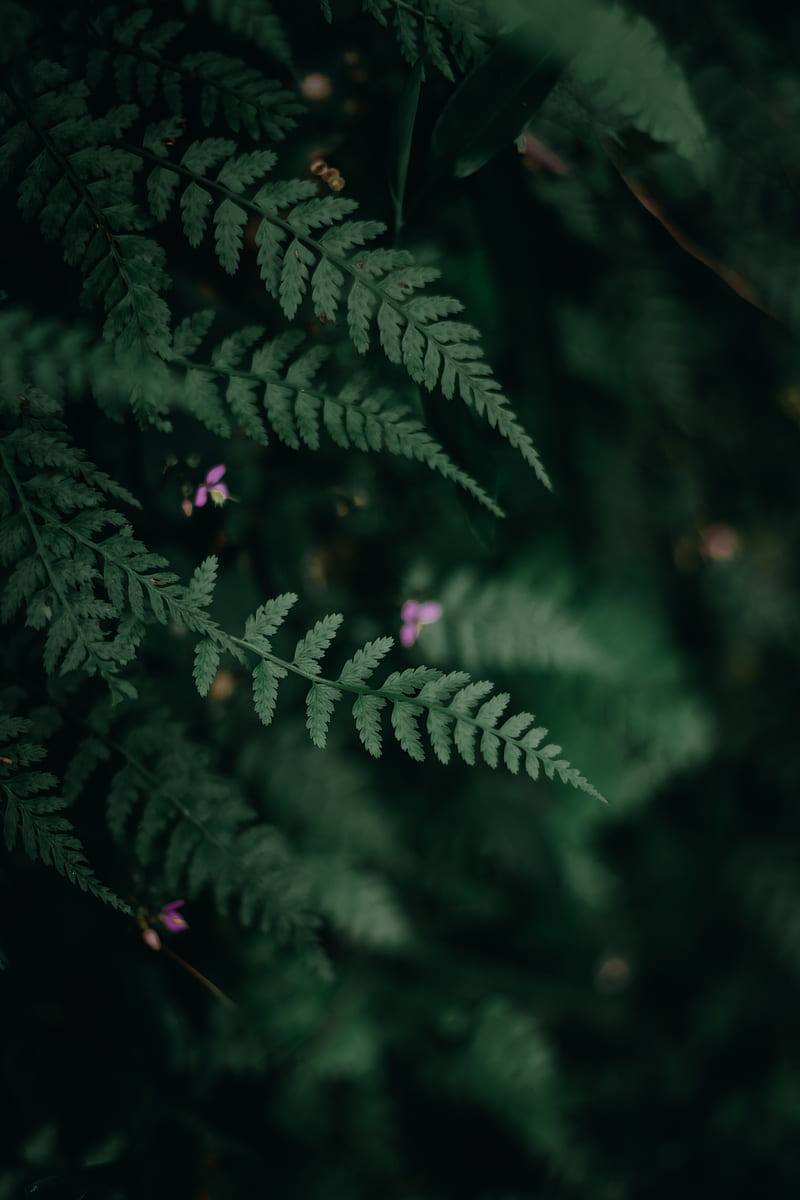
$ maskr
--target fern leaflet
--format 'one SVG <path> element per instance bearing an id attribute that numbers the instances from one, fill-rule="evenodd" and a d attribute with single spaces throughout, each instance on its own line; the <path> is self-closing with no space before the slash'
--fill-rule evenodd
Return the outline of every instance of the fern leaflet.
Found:
<path id="1" fill-rule="evenodd" d="M 2 795 L 4 840 L 7 851 L 13 850 L 20 836 L 26 853 L 33 859 L 53 867 L 70 882 L 119 911 L 130 914 L 130 907 L 96 879 L 86 860 L 83 849 L 70 823 L 62 814 L 69 802 L 63 797 L 52 793 L 58 781 L 50 772 L 29 768 L 42 761 L 46 754 L 44 747 L 25 739 L 33 727 L 33 721 L 0 713 L 0 791 Z"/>

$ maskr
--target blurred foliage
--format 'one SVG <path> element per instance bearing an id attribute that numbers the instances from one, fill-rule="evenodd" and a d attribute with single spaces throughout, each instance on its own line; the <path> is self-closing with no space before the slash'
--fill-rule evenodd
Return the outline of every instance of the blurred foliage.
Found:
<path id="1" fill-rule="evenodd" d="M 192 686 L 193 640 L 178 622 L 148 623 L 133 670 L 140 697 L 111 710 L 100 678 L 46 678 L 37 627 L 4 626 L 2 709 L 32 722 L 13 734 L 48 753 L 41 769 L 63 782 L 54 812 L 68 814 L 93 872 L 136 916 L 99 903 L 17 846 L 0 857 L 4 1118 L 0 1141 L 0 1197 L 224 1200 L 263 1191 L 311 1200 L 667 1200 L 675 1195 L 795 1197 L 800 1187 L 800 885 L 797 718 L 800 401 L 796 221 L 797 31 L 781 12 L 735 3 L 474 3 L 469 0 L 331 0 L 330 5 L 186 0 L 157 6 L 158 21 L 185 20 L 190 47 L 237 56 L 306 106 L 280 145 L 282 176 L 309 181 L 318 157 L 339 171 L 363 215 L 397 230 L 396 247 L 443 271 L 442 290 L 462 300 L 521 426 L 530 433 L 554 485 L 545 491 L 528 464 L 459 401 L 424 391 L 378 352 L 367 359 L 372 383 L 409 412 L 506 515 L 503 519 L 417 460 L 348 450 L 323 436 L 317 450 L 212 427 L 172 385 L 168 360 L 149 399 L 142 360 L 116 360 L 100 337 L 105 298 L 79 314 L 80 281 L 36 225 L 19 221 L 15 178 L 2 197 L 6 244 L 0 329 L 3 375 L 48 391 L 87 460 L 138 498 L 135 536 L 184 580 L 211 554 L 220 565 L 212 619 L 232 631 L 269 596 L 291 591 L 302 597 L 286 628 L 298 638 L 327 612 L 344 613 L 341 657 L 399 627 L 407 598 L 439 600 L 444 615 L 391 655 L 391 669 L 430 665 L 494 680 L 554 731 L 609 804 L 556 784 L 462 763 L 412 762 L 387 735 L 381 762 L 365 755 L 350 721 L 334 717 L 325 751 L 309 743 L 300 683 L 287 678 L 275 723 L 259 724 L 242 664 L 224 658 L 205 699 Z M 141 941 L 174 888 L 170 863 L 136 817 L 107 828 L 108 797 L 132 756 L 151 772 L 135 803 L 168 794 L 218 839 L 251 837 L 247 872 L 208 852 L 180 935 L 159 926 L 161 954 Z M 245 229 L 240 270 L 228 278 L 208 245 L 191 250 L 174 216 L 158 227 L 172 277 L 163 293 L 176 319 L 212 306 L 215 342 L 251 324 L 279 336 L 287 320 L 259 280 L 254 239 Z M 480 133 L 487 161 L 458 179 L 428 148 L 446 105 L 452 118 L 507 56 L 507 27 L 519 24 L 524 79 Z M 90 5 L 4 4 L 4 64 L 18 73 L 45 46 L 80 79 Z M 293 325 L 328 351 L 323 383 L 338 389 L 363 366 L 350 340 L 305 302 Z M 212 464 L 225 461 L 232 503 L 181 511 Z M 202 136 L 229 137 L 230 114 L 216 113 Z M 544 49 L 558 77 L 547 91 L 535 70 Z M 258 910 L 248 914 L 219 894 L 249 891 Z M 517 128 L 507 111 L 519 96 L 536 99 Z M 146 120 L 176 117 L 157 92 Z M 105 75 L 97 94 L 106 110 L 120 101 Z"/>

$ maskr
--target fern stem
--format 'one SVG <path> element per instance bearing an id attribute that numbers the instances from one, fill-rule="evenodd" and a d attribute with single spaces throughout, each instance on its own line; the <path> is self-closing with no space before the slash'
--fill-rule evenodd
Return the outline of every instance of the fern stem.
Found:
<path id="1" fill-rule="evenodd" d="M 218 999 L 232 1008 L 237 1009 L 239 1006 L 228 996 L 197 969 L 190 964 L 167 945 L 162 943 L 161 948 L 182 967 L 195 978 L 205 987 Z"/>

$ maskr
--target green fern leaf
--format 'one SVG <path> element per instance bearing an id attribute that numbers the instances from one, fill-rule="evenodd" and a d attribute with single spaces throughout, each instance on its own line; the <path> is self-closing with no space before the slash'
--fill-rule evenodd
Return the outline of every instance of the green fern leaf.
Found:
<path id="1" fill-rule="evenodd" d="M 540 771 L 540 760 L 535 754 L 527 753 L 525 759 L 526 770 L 531 779 L 535 781 L 538 780 Z"/>
<path id="2" fill-rule="evenodd" d="M 246 211 L 227 198 L 219 206 L 214 214 L 215 232 L 215 247 L 219 261 L 228 274 L 234 274 L 238 268 L 240 255 L 243 244 L 243 232 L 247 219 Z"/>
<path id="3" fill-rule="evenodd" d="M 147 193 L 150 210 L 158 221 L 163 221 L 167 219 L 179 182 L 178 178 L 175 174 L 160 167 L 156 167 L 149 175 L 147 181 Z"/>
<path id="4" fill-rule="evenodd" d="M 236 151 L 236 143 L 229 139 L 223 138 L 208 138 L 193 142 L 187 148 L 181 158 L 181 165 L 190 173 L 202 176 L 219 163 L 230 158 Z"/>
<path id="5" fill-rule="evenodd" d="M 478 731 L 475 725 L 461 720 L 457 720 L 454 729 L 454 741 L 457 749 L 466 763 L 471 766 L 475 765 L 475 739 Z"/>
<path id="6" fill-rule="evenodd" d="M 482 727 L 491 727 L 495 726 L 507 707 L 511 696 L 507 693 L 497 693 L 482 705 L 478 710 L 475 718 Z"/>
<path id="7" fill-rule="evenodd" d="M 547 729 L 539 727 L 529 730 L 522 738 L 520 743 L 523 749 L 528 750 L 534 750 L 538 748 L 544 738 L 547 734 Z"/>
<path id="8" fill-rule="evenodd" d="M 287 317 L 292 318 L 296 313 L 305 294 L 309 276 L 309 268 L 315 264 L 314 254 L 301 242 L 294 238 L 284 254 L 280 280 L 279 295 L 282 307 Z"/>
<path id="9" fill-rule="evenodd" d="M 279 19 L 266 0 L 203 0 L 204 6 L 213 20 L 232 32 L 241 36 L 246 42 L 258 47 L 274 57 L 278 61 L 288 65 L 291 59 L 287 38 Z M 183 0 L 187 9 L 195 8 L 196 0 Z"/>
<path id="10" fill-rule="evenodd" d="M 531 713 L 522 712 L 507 719 L 501 727 L 500 731 L 506 738 L 513 739 L 519 738 L 526 728 L 534 723 L 535 718 Z"/>
<path id="11" fill-rule="evenodd" d="M 222 437 L 229 437 L 231 432 L 230 424 L 221 405 L 217 390 L 208 374 L 197 368 L 189 367 L 184 378 L 184 402 L 189 411 L 212 431 Z"/>
<path id="12" fill-rule="evenodd" d="M 332 263 L 327 259 L 322 258 L 311 276 L 312 299 L 316 314 L 324 315 L 331 320 L 336 316 L 340 295 L 345 281 L 343 273 Z"/>
<path id="13" fill-rule="evenodd" d="M 195 684 L 200 695 L 206 696 L 216 675 L 220 658 L 220 652 L 214 642 L 209 639 L 203 639 L 196 645 L 193 675 Z"/>
<path id="14" fill-rule="evenodd" d="M 194 247 L 200 246 L 208 222 L 209 210 L 213 202 L 211 194 L 194 181 L 188 185 L 182 194 L 180 204 L 184 231 L 189 242 Z"/>
<path id="15" fill-rule="evenodd" d="M 284 622 L 291 608 L 297 603 L 298 597 L 295 593 L 286 593 L 268 601 L 246 620 L 244 638 L 248 646 L 260 653 L 269 653 L 271 649 L 271 638 Z"/>
<path id="16" fill-rule="evenodd" d="M 470 715 L 470 710 L 475 703 L 493 690 L 493 684 L 489 681 L 477 681 L 468 684 L 458 692 L 451 702 L 449 708 L 452 713 L 458 716 L 465 716 Z"/>
<path id="17" fill-rule="evenodd" d="M 485 729 L 481 736 L 480 743 L 480 752 L 485 762 L 493 769 L 497 767 L 499 759 L 499 753 L 502 745 L 501 740 L 497 735 Z"/>
<path id="18" fill-rule="evenodd" d="M 58 781 L 50 772 L 28 769 L 31 764 L 42 761 L 46 751 L 38 744 L 21 740 L 33 730 L 32 720 L 0 714 L 0 794 L 2 798 L 4 843 L 9 852 L 13 850 L 20 835 L 25 850 L 29 857 L 53 868 L 70 882 L 119 911 L 131 915 L 130 907 L 96 879 L 86 860 L 84 852 L 69 821 L 60 815 L 68 804 L 63 797 L 51 794 Z"/>
<path id="19" fill-rule="evenodd" d="M 277 157 L 272 151 L 264 150 L 258 150 L 236 156 L 227 160 L 222 167 L 217 177 L 219 183 L 232 191 L 241 192 L 256 180 L 261 178 L 274 167 Z"/>
<path id="20" fill-rule="evenodd" d="M 329 614 L 317 623 L 297 644 L 292 662 L 293 668 L 300 672 L 316 675 L 320 672 L 319 660 L 325 653 L 335 637 L 343 619 L 342 614 Z"/>
<path id="21" fill-rule="evenodd" d="M 396 737 L 402 749 L 415 761 L 424 761 L 425 756 L 420 733 L 415 720 L 424 713 L 424 709 L 420 706 L 404 701 L 393 703 L 391 714 L 391 723 Z"/>
<path id="22" fill-rule="evenodd" d="M 508 770 L 513 774 L 519 773 L 519 767 L 522 754 L 522 751 L 518 745 L 511 741 L 505 741 L 503 745 L 503 751 L 504 763 Z"/>
<path id="23" fill-rule="evenodd" d="M 421 666 L 390 673 L 380 688 L 381 693 L 394 700 L 416 693 L 425 684 L 441 678 L 442 672 L 432 668 Z"/>
<path id="24" fill-rule="evenodd" d="M 418 698 L 426 703 L 443 703 L 468 683 L 470 679 L 468 672 L 456 671 L 433 678 L 424 684 L 418 694 Z"/>
<path id="25" fill-rule="evenodd" d="M 439 709 L 431 708 L 428 712 L 426 724 L 432 747 L 436 756 L 446 766 L 450 761 L 452 749 L 452 724 L 448 714 Z"/>
<path id="26" fill-rule="evenodd" d="M 206 558 L 195 570 L 187 586 L 187 599 L 192 605 L 206 607 L 212 602 L 217 577 L 218 559 L 212 555 Z"/>
<path id="27" fill-rule="evenodd" d="M 253 672 L 253 688 L 254 706 L 257 714 L 264 725 L 269 725 L 274 715 L 279 681 L 288 674 L 285 669 L 263 658 L 257 665 Z"/>
<path id="28" fill-rule="evenodd" d="M 172 346 L 173 356 L 188 357 L 195 353 L 213 323 L 214 313 L 211 309 L 199 311 L 183 319 L 176 328 L 173 335 Z"/>
<path id="29" fill-rule="evenodd" d="M 226 371 L 240 365 L 247 350 L 263 337 L 264 331 L 263 326 L 244 326 L 222 341 L 212 352 L 210 363 L 213 369 L 219 371 Z"/>
<path id="30" fill-rule="evenodd" d="M 327 741 L 327 732 L 336 701 L 341 698 L 341 692 L 337 688 L 324 684 L 313 684 L 307 695 L 307 730 L 312 741 L 318 748 L 324 748 Z"/>
<path id="31" fill-rule="evenodd" d="M 350 290 L 348 297 L 347 317 L 350 336 L 357 351 L 363 355 L 368 350 L 370 342 L 369 331 L 372 318 L 377 306 L 377 302 L 371 291 L 357 281 Z"/>
<path id="32" fill-rule="evenodd" d="M 243 432 L 260 444 L 265 445 L 269 442 L 264 425 L 259 415 L 254 394 L 256 385 L 255 381 L 245 379 L 240 376 L 231 376 L 225 395 L 226 402 Z"/>
<path id="33" fill-rule="evenodd" d="M 374 757 L 379 758 L 382 752 L 382 736 L 380 718 L 380 714 L 387 701 L 380 696 L 368 695 L 361 695 L 355 700 L 352 711 L 359 736 L 366 750 Z"/>
<path id="34" fill-rule="evenodd" d="M 337 681 L 347 686 L 353 686 L 366 681 L 374 671 L 380 662 L 392 648 L 394 644 L 394 639 L 390 637 L 383 637 L 367 643 L 361 648 L 345 663 Z"/>

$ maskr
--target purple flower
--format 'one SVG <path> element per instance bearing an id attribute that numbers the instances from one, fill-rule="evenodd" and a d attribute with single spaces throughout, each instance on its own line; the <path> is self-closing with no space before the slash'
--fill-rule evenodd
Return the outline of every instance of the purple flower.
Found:
<path id="1" fill-rule="evenodd" d="M 226 468 L 224 464 L 220 464 L 213 467 L 207 472 L 203 484 L 199 486 L 195 494 L 194 503 L 196 507 L 205 506 L 209 497 L 215 505 L 222 505 L 229 497 L 229 492 L 225 484 L 219 482 L 226 473 Z"/>
<path id="2" fill-rule="evenodd" d="M 434 623 L 442 616 L 442 606 L 437 602 L 432 601 L 420 603 L 411 599 L 404 603 L 401 609 L 401 618 L 403 622 L 400 635 L 400 640 L 403 646 L 408 647 L 412 646 L 419 635 L 422 626 Z"/>
<path id="3" fill-rule="evenodd" d="M 163 906 L 159 916 L 159 918 L 168 929 L 173 932 L 180 932 L 189 928 L 187 922 L 176 910 L 182 907 L 186 903 L 182 900 L 178 900 Z"/>

